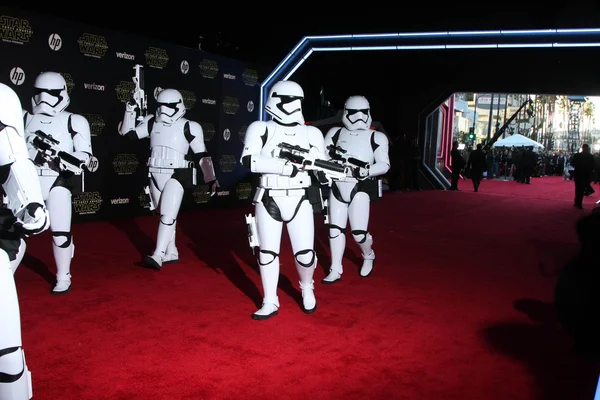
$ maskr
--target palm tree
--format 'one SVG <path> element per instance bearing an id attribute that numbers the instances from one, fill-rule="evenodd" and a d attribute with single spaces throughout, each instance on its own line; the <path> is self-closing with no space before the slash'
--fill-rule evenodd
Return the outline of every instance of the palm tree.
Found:
<path id="1" fill-rule="evenodd" d="M 586 102 L 582 106 L 582 116 L 584 117 L 585 127 L 587 124 L 587 129 L 583 129 L 582 141 L 586 143 L 590 143 L 591 137 L 592 120 L 594 116 L 595 112 L 595 104 L 588 98 L 586 98 Z"/>
<path id="2" fill-rule="evenodd" d="M 562 140 L 568 140 L 568 122 L 570 111 L 570 102 L 567 97 L 568 96 L 563 95 L 558 97 L 558 108 L 562 114 L 562 121 L 559 126 L 560 130 L 560 136 Z"/>
<path id="3" fill-rule="evenodd" d="M 544 143 L 546 148 L 548 149 L 553 141 L 553 127 L 554 117 L 558 96 L 554 95 L 548 95 L 547 98 L 547 106 L 548 122 L 545 137 L 546 143 Z"/>

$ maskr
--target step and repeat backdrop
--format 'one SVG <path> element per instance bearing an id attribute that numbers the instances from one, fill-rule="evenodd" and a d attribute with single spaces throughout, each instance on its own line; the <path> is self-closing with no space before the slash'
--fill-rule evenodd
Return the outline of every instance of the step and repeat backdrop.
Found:
<path id="1" fill-rule="evenodd" d="M 251 174 L 239 163 L 246 127 L 258 117 L 255 108 L 259 100 L 260 79 L 258 69 L 236 60 L 224 58 L 197 50 L 167 44 L 135 36 L 3 7 L 0 8 L 0 81 L 12 87 L 20 97 L 23 108 L 30 111 L 34 80 L 40 72 L 51 71 L 60 73 L 66 80 L 71 101 L 67 111 L 85 116 L 90 125 L 94 158 L 89 171 L 85 173 L 85 190 L 73 198 L 74 218 L 75 222 L 150 214 L 143 190 L 147 182 L 149 147 L 149 139 L 132 142 L 118 134 L 118 127 L 133 88 L 134 65 L 139 64 L 144 66 L 146 92 L 149 112 L 154 113 L 156 88 L 174 88 L 182 93 L 187 111 L 185 117 L 201 124 L 207 149 L 212 157 L 221 187 L 216 196 L 209 196 L 207 185 L 200 185 L 186 193 L 182 210 L 230 206 L 251 200 Z"/>

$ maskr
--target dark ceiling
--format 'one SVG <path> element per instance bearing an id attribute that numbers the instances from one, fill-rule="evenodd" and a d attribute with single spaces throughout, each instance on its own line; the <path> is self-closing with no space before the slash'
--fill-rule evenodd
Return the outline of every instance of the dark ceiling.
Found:
<path id="1" fill-rule="evenodd" d="M 524 5 L 524 1 L 468 1 L 447 2 L 445 6 L 421 5 L 410 2 L 388 2 L 386 6 L 378 6 L 376 2 L 360 3 L 348 2 L 346 6 L 339 5 L 323 7 L 326 3 L 317 3 L 303 2 L 301 8 L 294 3 L 277 2 L 285 11 L 278 14 L 258 6 L 259 2 L 230 4 L 224 7 L 205 2 L 189 3 L 182 7 L 169 7 L 165 4 L 157 3 L 155 15 L 151 3 L 107 3 L 86 9 L 76 8 L 66 3 L 18 4 L 18 8 L 52 16 L 61 17 L 104 28 L 123 31 L 194 48 L 198 47 L 199 37 L 203 36 L 203 49 L 209 52 L 271 67 L 277 64 L 304 35 L 355 33 L 373 33 L 441 30 L 492 29 L 529 29 L 571 27 L 594 27 L 600 25 L 600 7 L 593 1 L 574 1 L 550 3 L 542 2 L 536 5 Z"/>
<path id="2" fill-rule="evenodd" d="M 388 7 L 377 7 L 372 3 L 340 3 L 326 8 L 340 10 L 335 13 L 318 11 L 322 7 L 312 8 L 304 1 L 300 9 L 295 3 L 274 3 L 289 11 L 278 15 L 250 7 L 248 3 L 227 3 L 227 9 L 220 10 L 206 3 L 187 7 L 156 7 L 156 15 L 151 14 L 152 6 L 133 7 L 137 4 L 97 7 L 84 11 L 58 3 L 49 5 L 17 6 L 26 10 L 110 29 L 122 31 L 197 49 L 202 35 L 202 49 L 208 52 L 257 64 L 271 71 L 304 35 L 459 30 L 578 28 L 600 27 L 600 6 L 593 1 L 541 2 L 535 5 L 506 1 L 481 1 L 474 2 L 466 1 L 448 2 L 444 7 L 396 2 L 388 3 Z M 548 81 L 568 93 L 572 89 L 600 92 L 600 82 L 595 82 L 597 61 L 588 59 L 590 53 L 558 52 L 547 53 L 525 52 L 487 54 L 483 51 L 468 54 L 442 52 L 430 55 L 392 52 L 365 55 L 335 54 L 335 63 L 343 68 L 330 68 L 331 55 L 314 55 L 293 78 L 305 87 L 308 103 L 319 105 L 318 92 L 323 85 L 326 89 L 327 99 L 339 106 L 346 96 L 360 93 L 370 98 L 375 111 L 387 116 L 385 123 L 398 131 L 415 131 L 418 115 L 435 99 L 452 86 L 455 90 L 540 93 L 547 91 Z"/>

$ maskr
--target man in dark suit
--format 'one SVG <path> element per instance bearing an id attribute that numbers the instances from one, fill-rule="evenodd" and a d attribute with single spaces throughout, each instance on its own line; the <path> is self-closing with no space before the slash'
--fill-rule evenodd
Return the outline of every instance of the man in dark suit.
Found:
<path id="1" fill-rule="evenodd" d="M 590 184 L 595 166 L 595 161 L 594 156 L 590 153 L 590 148 L 588 144 L 583 144 L 581 152 L 576 154 L 572 157 L 571 164 L 574 167 L 573 176 L 575 183 L 575 192 L 574 207 L 582 209 L 583 207 L 583 200 L 586 188 L 588 188 Z"/>
<path id="2" fill-rule="evenodd" d="M 482 149 L 482 144 L 477 144 L 476 149 L 470 155 L 466 167 L 467 171 L 469 168 L 471 169 L 470 174 L 474 189 L 475 192 L 477 192 L 480 184 L 483 177 L 483 173 L 487 168 L 486 158 L 485 154 Z"/>
<path id="3" fill-rule="evenodd" d="M 453 143 L 451 154 L 451 186 L 450 190 L 458 191 L 458 182 L 460 178 L 460 173 L 465 164 L 464 158 L 458 149 L 459 142 L 455 141 Z"/>
<path id="4" fill-rule="evenodd" d="M 533 146 L 529 146 L 524 149 L 521 158 L 521 166 L 522 168 L 521 183 L 530 184 L 531 182 L 531 177 L 535 169 L 535 166 L 537 162 L 537 157 L 533 150 Z"/>

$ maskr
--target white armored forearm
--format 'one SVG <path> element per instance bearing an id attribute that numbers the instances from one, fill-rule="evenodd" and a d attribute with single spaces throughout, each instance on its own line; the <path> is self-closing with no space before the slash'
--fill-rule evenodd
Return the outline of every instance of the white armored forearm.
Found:
<path id="1" fill-rule="evenodd" d="M 44 202 L 35 166 L 29 159 L 21 157 L 11 165 L 9 174 L 7 179 L 2 186 L 8 202 L 7 206 L 13 213 L 16 216 L 20 215 L 24 208 L 31 204 L 35 203 L 40 205 L 44 205 Z"/>
<path id="2" fill-rule="evenodd" d="M 388 171 L 390 167 L 389 163 L 381 162 L 376 162 L 376 163 L 370 166 L 369 172 L 369 176 L 374 177 L 380 176 L 386 174 Z"/>
<path id="3" fill-rule="evenodd" d="M 130 131 L 134 131 L 136 127 L 137 121 L 136 110 L 135 112 L 136 106 L 132 105 L 128 102 L 126 105 L 126 110 L 124 114 L 123 120 L 119 131 L 120 135 L 127 135 Z"/>
<path id="4" fill-rule="evenodd" d="M 14 215 L 18 215 L 28 204 L 33 203 L 44 204 L 41 190 L 37 174 L 35 167 L 29 158 L 27 146 L 23 137 L 19 131 L 23 125 L 17 127 L 9 126 L 4 126 L 0 133 L 0 166 L 6 168 L 10 168 L 7 178 L 2 184 L 8 203 L 8 208 L 12 211 Z"/>
<path id="5" fill-rule="evenodd" d="M 294 166 L 286 160 L 272 157 L 261 154 L 249 155 L 249 168 L 252 172 L 256 173 L 267 174 L 276 174 L 289 176 L 293 174 L 294 170 Z"/>

